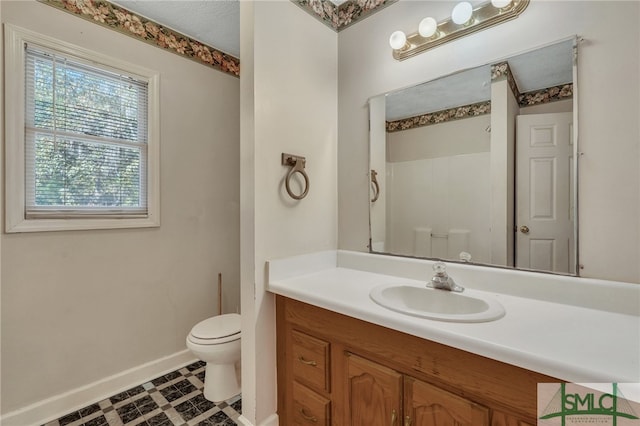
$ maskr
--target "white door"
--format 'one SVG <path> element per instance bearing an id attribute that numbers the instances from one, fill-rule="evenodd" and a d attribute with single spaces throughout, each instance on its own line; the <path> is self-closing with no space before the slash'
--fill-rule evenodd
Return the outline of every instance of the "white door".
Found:
<path id="1" fill-rule="evenodd" d="M 573 113 L 563 113 L 528 115 L 517 116 L 516 211 L 516 267 L 557 272 L 575 273 L 574 257 L 573 210 L 573 135 L 572 123 Z"/>

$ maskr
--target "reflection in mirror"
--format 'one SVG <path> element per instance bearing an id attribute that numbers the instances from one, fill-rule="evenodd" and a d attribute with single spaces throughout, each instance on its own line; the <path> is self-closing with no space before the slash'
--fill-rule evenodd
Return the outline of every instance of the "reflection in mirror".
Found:
<path id="1" fill-rule="evenodd" d="M 576 39 L 572 39 L 370 99 L 370 169 L 376 183 L 376 193 L 370 195 L 371 252 L 441 259 L 569 274 L 576 274 L 577 257 L 576 196 L 576 160 L 574 86 Z"/>

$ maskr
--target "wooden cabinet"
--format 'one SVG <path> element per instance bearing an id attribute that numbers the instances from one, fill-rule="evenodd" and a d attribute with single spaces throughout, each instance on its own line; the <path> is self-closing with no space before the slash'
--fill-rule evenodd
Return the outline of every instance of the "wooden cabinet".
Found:
<path id="1" fill-rule="evenodd" d="M 498 411 L 494 411 L 492 414 L 491 426 L 535 426 L 536 422 L 530 423 L 502 412 Z"/>
<path id="2" fill-rule="evenodd" d="M 297 331 L 291 332 L 292 342 L 290 365 L 295 379 L 299 382 L 304 384 L 320 392 L 330 392 L 329 365 L 329 343 Z"/>
<path id="3" fill-rule="evenodd" d="M 411 377 L 404 377 L 404 397 L 405 403 L 404 418 L 406 426 L 447 426 L 451 425 L 462 426 L 489 426 L 489 410 L 485 407 L 429 384 Z"/>
<path id="4" fill-rule="evenodd" d="M 282 425 L 383 426 L 531 426 L 536 425 L 537 383 L 560 382 L 554 378 L 477 355 L 332 312 L 278 295 L 276 299 L 278 384 L 278 414 Z"/>
<path id="5" fill-rule="evenodd" d="M 348 424 L 355 426 L 387 426 L 396 424 L 401 416 L 402 400 L 402 375 L 394 370 L 346 352 L 347 378 L 347 402 L 345 408 L 347 412 Z"/>
<path id="6" fill-rule="evenodd" d="M 304 386 L 296 382 L 293 382 L 293 425 L 320 425 L 329 426 L 331 417 L 330 410 L 330 401 L 326 398 L 321 396 Z"/>
<path id="7" fill-rule="evenodd" d="M 283 352 L 286 356 L 286 362 L 285 371 L 290 372 L 290 379 L 291 389 L 286 394 L 288 410 L 285 418 L 292 419 L 292 425 L 308 425 L 331 426 L 331 420 L 330 377 L 329 371 L 330 367 L 329 360 L 330 343 L 301 332 L 293 330 L 287 337 L 287 349 Z"/>
<path id="8" fill-rule="evenodd" d="M 347 399 L 346 410 L 349 414 L 347 424 L 354 426 L 386 426 L 391 425 L 420 426 L 489 426 L 489 413 L 488 409 L 444 390 L 353 354 L 346 352 L 347 376 Z"/>

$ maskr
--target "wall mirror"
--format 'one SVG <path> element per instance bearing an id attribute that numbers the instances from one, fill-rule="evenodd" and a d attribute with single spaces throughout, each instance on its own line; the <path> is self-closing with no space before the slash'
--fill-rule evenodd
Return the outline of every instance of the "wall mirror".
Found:
<path id="1" fill-rule="evenodd" d="M 575 37 L 478 67 L 462 71 L 434 80 L 371 98 L 369 102 L 370 120 L 370 248 L 373 252 L 577 275 L 577 160 L 576 61 L 577 47 Z"/>

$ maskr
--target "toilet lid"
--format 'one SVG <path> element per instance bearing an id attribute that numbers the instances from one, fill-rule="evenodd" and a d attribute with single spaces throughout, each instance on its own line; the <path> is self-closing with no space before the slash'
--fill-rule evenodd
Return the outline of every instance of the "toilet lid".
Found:
<path id="1" fill-rule="evenodd" d="M 200 339 L 221 339 L 230 337 L 239 334 L 241 329 L 241 318 L 239 314 L 225 314 L 205 319 L 194 326 L 191 332 L 191 336 Z"/>

